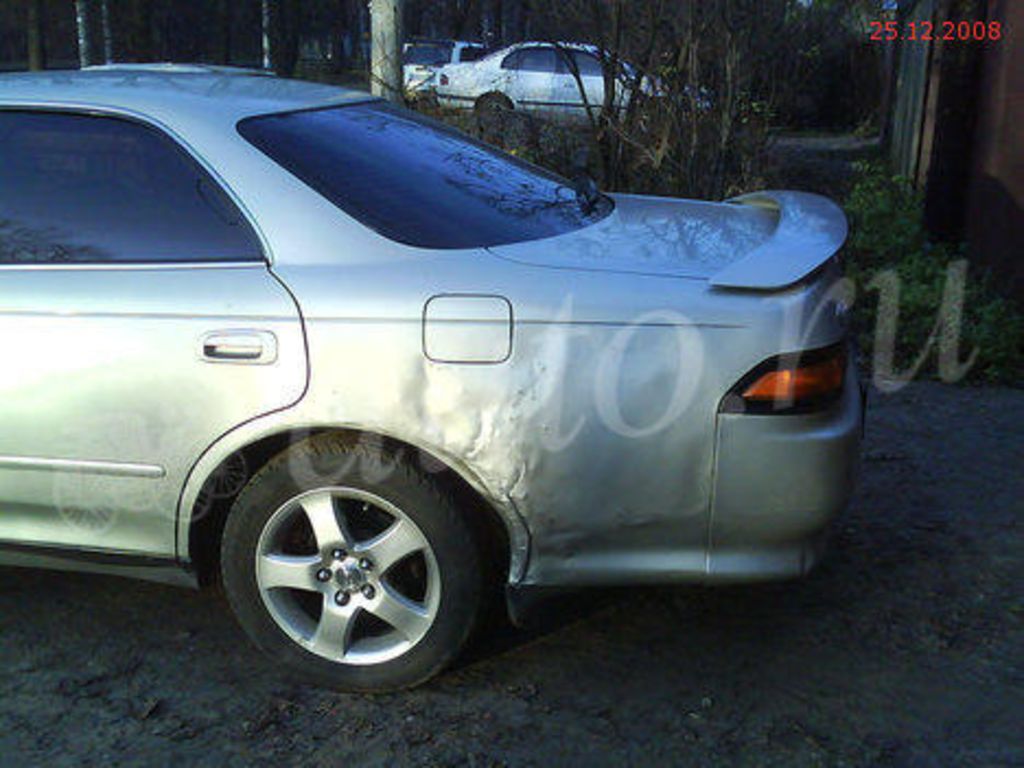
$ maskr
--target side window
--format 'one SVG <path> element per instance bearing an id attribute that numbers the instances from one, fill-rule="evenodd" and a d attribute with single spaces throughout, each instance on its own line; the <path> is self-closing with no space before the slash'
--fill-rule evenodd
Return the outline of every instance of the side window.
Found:
<path id="1" fill-rule="evenodd" d="M 482 46 L 467 46 L 462 49 L 460 55 L 460 62 L 469 62 L 476 61 L 483 57 L 487 52 L 486 48 Z"/>
<path id="2" fill-rule="evenodd" d="M 524 51 L 522 50 L 517 50 L 506 56 L 502 61 L 501 68 L 503 69 L 516 70 L 520 68 L 520 64 Z"/>
<path id="3" fill-rule="evenodd" d="M 558 73 L 574 75 L 574 68 L 578 69 L 580 76 L 587 77 L 603 77 L 603 70 L 601 61 L 593 54 L 581 51 L 574 51 L 558 50 Z"/>
<path id="4" fill-rule="evenodd" d="M 552 48 L 533 47 L 521 49 L 512 53 L 503 60 L 501 68 L 533 72 L 554 73 L 556 69 L 556 51 Z"/>
<path id="5" fill-rule="evenodd" d="M 592 54 L 578 51 L 572 54 L 581 76 L 603 76 L 603 69 L 601 63 L 597 57 Z"/>
<path id="6" fill-rule="evenodd" d="M 225 193 L 177 144 L 157 130 L 122 119 L 51 112 L 0 111 L 0 263 L 117 263 L 258 261 L 263 257 L 254 233 Z"/>

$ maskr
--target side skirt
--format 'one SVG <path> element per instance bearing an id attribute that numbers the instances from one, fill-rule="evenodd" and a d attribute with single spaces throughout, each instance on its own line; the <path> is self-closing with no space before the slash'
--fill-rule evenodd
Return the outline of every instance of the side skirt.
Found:
<path id="1" fill-rule="evenodd" d="M 21 543 L 0 541 L 0 566 L 26 567 L 52 570 L 111 575 L 195 589 L 199 587 L 197 576 L 189 568 L 173 558 L 128 553 L 47 546 L 28 545 Z"/>

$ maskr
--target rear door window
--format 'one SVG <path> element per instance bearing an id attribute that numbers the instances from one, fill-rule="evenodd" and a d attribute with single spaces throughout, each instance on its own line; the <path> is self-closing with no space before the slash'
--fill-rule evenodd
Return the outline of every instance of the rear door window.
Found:
<path id="1" fill-rule="evenodd" d="M 258 239 L 223 190 L 174 141 L 153 128 L 122 119 L 55 112 L 0 111 L 0 263 L 105 263 L 262 261 Z"/>
<path id="2" fill-rule="evenodd" d="M 502 68 L 528 72 L 554 73 L 557 68 L 557 58 L 555 49 L 551 47 L 532 47 L 518 50 L 506 57 L 502 64 Z"/>
<path id="3" fill-rule="evenodd" d="M 487 48 L 480 46 L 465 46 L 460 53 L 460 62 L 470 62 L 479 60 L 487 54 Z"/>
<path id="4" fill-rule="evenodd" d="M 581 76 L 603 76 L 603 69 L 600 60 L 594 55 L 586 52 L 578 51 L 573 51 L 572 54 L 573 61 Z"/>
<path id="5" fill-rule="evenodd" d="M 381 101 L 251 118 L 240 123 L 239 132 L 255 146 L 359 222 L 390 239 L 412 246 L 441 249 L 483 247 L 550 237 L 587 226 L 606 216 L 614 205 L 606 196 L 582 205 L 570 182 L 476 141 L 443 124 Z"/>

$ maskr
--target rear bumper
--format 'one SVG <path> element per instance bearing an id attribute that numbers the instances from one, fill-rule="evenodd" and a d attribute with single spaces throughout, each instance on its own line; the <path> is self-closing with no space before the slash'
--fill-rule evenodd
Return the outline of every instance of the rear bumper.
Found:
<path id="1" fill-rule="evenodd" d="M 850 365 L 841 400 L 825 412 L 797 415 L 719 414 L 717 426 L 713 497 L 710 521 L 707 576 L 710 581 L 743 581 L 801 576 L 812 568 L 822 553 L 830 521 L 848 504 L 858 472 L 864 411 L 862 390 L 854 366 Z"/>

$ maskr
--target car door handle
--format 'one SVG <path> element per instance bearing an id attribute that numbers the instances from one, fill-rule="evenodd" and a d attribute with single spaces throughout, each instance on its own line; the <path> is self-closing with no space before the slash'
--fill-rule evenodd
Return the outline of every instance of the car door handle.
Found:
<path id="1" fill-rule="evenodd" d="M 210 362 L 253 364 L 271 364 L 277 359 L 277 343 L 275 335 L 268 331 L 228 330 L 211 332 L 202 336 L 200 353 L 203 360 Z"/>

